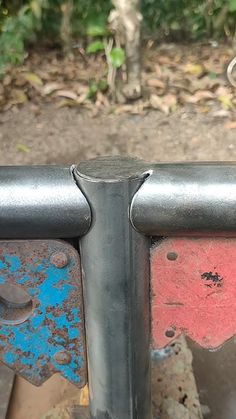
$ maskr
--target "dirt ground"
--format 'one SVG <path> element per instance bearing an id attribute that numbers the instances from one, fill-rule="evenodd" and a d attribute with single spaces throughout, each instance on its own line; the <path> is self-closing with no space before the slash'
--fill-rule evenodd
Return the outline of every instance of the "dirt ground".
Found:
<path id="1" fill-rule="evenodd" d="M 68 108 L 56 109 L 53 104 L 41 104 L 40 111 L 35 114 L 33 106 L 29 103 L 21 107 L 0 114 L 0 143 L 1 147 L 0 160 L 0 165 L 55 164 L 69 164 L 100 155 L 133 155 L 151 161 L 191 161 L 204 160 L 231 161 L 236 160 L 236 134 L 235 125 L 229 128 L 228 118 L 224 113 L 216 115 L 196 112 L 189 105 L 169 115 L 165 115 L 158 111 L 152 111 L 142 114 L 125 113 L 120 115 L 107 115 L 103 114 L 93 117 L 91 112 L 75 108 Z M 235 361 L 235 345 L 233 341 L 224 353 L 222 349 L 212 361 L 202 355 L 202 351 L 193 347 L 194 365 L 197 382 L 203 404 L 211 408 L 206 413 L 206 417 L 212 419 L 235 419 L 235 403 L 231 400 L 235 399 L 236 385 L 234 391 Z M 221 390 L 225 386 L 231 390 L 229 403 L 226 394 Z M 29 387 L 25 386 L 25 398 L 30 397 Z M 62 395 L 52 395 L 53 404 Z M 61 391 L 64 397 L 67 390 L 62 384 Z M 210 384 L 206 390 L 206 382 Z"/>
<path id="2" fill-rule="evenodd" d="M 0 114 L 0 140 L 1 148 L 0 165 L 49 164 L 69 164 L 100 155 L 133 155 L 151 161 L 218 160 L 216 161 L 236 160 L 236 129 L 227 129 L 227 118 L 198 113 L 190 108 L 185 108 L 167 116 L 160 112 L 153 111 L 143 115 L 135 115 L 128 113 L 120 115 L 103 115 L 92 117 L 89 112 L 77 109 L 57 109 L 52 105 L 41 105 L 40 115 L 35 115 L 29 104 L 24 107 Z"/>

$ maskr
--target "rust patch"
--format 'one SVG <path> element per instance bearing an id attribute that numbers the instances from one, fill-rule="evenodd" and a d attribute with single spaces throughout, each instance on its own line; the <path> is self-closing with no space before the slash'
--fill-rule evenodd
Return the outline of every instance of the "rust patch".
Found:
<path id="1" fill-rule="evenodd" d="M 208 272 L 203 272 L 205 273 L 201 274 L 201 278 L 206 281 L 209 281 L 209 283 L 207 283 L 204 285 L 211 288 L 216 286 L 217 287 L 221 287 L 222 285 L 223 277 L 220 276 L 217 272 L 213 273 L 212 271 Z"/>
<path id="2" fill-rule="evenodd" d="M 0 241 L 0 360 L 24 378 L 36 385 L 40 385 L 56 372 L 60 373 L 74 384 L 82 388 L 86 383 L 86 364 L 82 290 L 79 254 L 69 243 L 59 240 L 33 240 L 23 241 Z M 7 295 L 7 291 L 18 287 L 26 293 L 32 303 L 27 318 L 22 317 L 22 312 L 26 307 L 21 295 L 17 295 L 17 304 Z M 67 354 L 66 361 L 58 362 L 58 354 Z M 4 324 L 1 314 L 5 316 L 8 323 Z M 1 299 L 1 288 L 4 292 Z"/>

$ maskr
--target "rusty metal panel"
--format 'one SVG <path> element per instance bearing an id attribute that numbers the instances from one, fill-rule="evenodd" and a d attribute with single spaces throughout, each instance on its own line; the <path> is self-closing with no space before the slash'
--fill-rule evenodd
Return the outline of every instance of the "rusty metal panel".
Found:
<path id="1" fill-rule="evenodd" d="M 84 343 L 84 333 L 80 263 L 77 251 L 69 243 L 62 241 L 50 241 L 34 240 L 30 241 L 0 241 L 0 360 L 20 375 L 35 385 L 40 385 L 57 371 L 73 383 L 82 387 L 86 381 L 86 365 Z"/>
<path id="2" fill-rule="evenodd" d="M 236 239 L 224 238 L 171 238 L 157 242 L 151 250 L 152 313 L 152 334 L 154 347 L 161 348 L 168 344 L 182 333 L 186 334 L 204 348 L 217 348 L 236 333 Z"/>

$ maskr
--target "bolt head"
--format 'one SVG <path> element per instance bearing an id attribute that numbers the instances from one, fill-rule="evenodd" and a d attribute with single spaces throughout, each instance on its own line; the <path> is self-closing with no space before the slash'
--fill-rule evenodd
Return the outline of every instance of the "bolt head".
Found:
<path id="1" fill-rule="evenodd" d="M 165 336 L 169 338 L 173 338 L 175 335 L 175 330 L 172 328 L 167 330 L 166 329 Z"/>
<path id="2" fill-rule="evenodd" d="M 175 261 L 178 257 L 178 254 L 177 253 L 172 251 L 173 252 L 168 252 L 167 255 L 167 259 L 171 261 Z"/>
<path id="3" fill-rule="evenodd" d="M 54 355 L 54 357 L 55 361 L 60 365 L 65 365 L 70 363 L 71 361 L 71 356 L 69 352 L 65 351 L 60 351 L 58 352 Z"/>
<path id="4" fill-rule="evenodd" d="M 51 256 L 50 261 L 55 267 L 60 269 L 65 267 L 68 263 L 68 259 L 67 255 L 63 252 L 56 252 Z"/>

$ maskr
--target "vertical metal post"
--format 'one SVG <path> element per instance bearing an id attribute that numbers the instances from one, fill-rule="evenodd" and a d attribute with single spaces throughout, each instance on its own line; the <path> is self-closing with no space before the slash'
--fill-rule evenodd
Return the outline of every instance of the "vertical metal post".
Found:
<path id="1" fill-rule="evenodd" d="M 130 205 L 134 194 L 144 180 L 144 170 L 141 162 L 135 159 L 121 158 L 100 158 L 87 162 L 81 163 L 78 168 L 76 176 L 80 187 L 91 205 L 92 215 L 92 225 L 88 233 L 81 240 L 81 254 L 84 283 L 85 312 L 88 356 L 91 418 L 96 419 L 151 419 L 150 358 L 149 275 L 149 239 L 135 231 L 130 223 L 129 214 Z"/>

